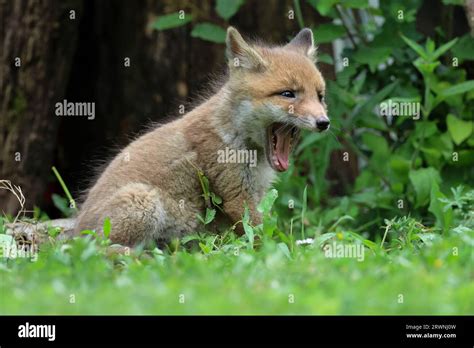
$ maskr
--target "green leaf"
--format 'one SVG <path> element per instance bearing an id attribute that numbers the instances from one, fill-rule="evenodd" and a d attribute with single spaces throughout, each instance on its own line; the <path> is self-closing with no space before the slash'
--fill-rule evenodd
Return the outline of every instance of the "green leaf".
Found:
<path id="1" fill-rule="evenodd" d="M 344 215 L 340 217 L 339 217 L 336 222 L 333 223 L 328 229 L 328 231 L 334 230 L 340 223 L 347 220 L 352 220 L 353 222 L 354 218 L 352 216 L 348 215 Z"/>
<path id="2" fill-rule="evenodd" d="M 460 38 L 462 39 L 457 41 L 457 43 L 452 49 L 453 58 L 457 58 L 461 60 L 474 60 L 474 41 L 472 37 L 468 34 L 467 34 Z"/>
<path id="3" fill-rule="evenodd" d="M 288 247 L 285 243 L 281 242 L 277 244 L 278 247 L 288 259 L 291 259 L 291 255 L 290 251 Z"/>
<path id="4" fill-rule="evenodd" d="M 470 80 L 459 84 L 457 84 L 446 89 L 441 91 L 440 95 L 444 97 L 446 97 L 464 93 L 469 91 L 474 90 L 474 80 Z"/>
<path id="5" fill-rule="evenodd" d="M 473 130 L 473 121 L 465 121 L 458 118 L 451 114 L 448 114 L 447 119 L 447 124 L 448 130 L 455 144 L 458 145 L 460 144 L 470 136 Z"/>
<path id="6" fill-rule="evenodd" d="M 215 217 L 216 213 L 216 210 L 214 209 L 206 208 L 206 215 L 204 220 L 204 224 L 206 225 L 213 221 Z"/>
<path id="7" fill-rule="evenodd" d="M 333 57 L 328 54 L 324 53 L 323 54 L 319 54 L 317 58 L 318 62 L 319 62 L 327 64 L 334 65 Z"/>
<path id="8" fill-rule="evenodd" d="M 341 4 L 346 8 L 351 8 L 364 9 L 369 7 L 369 1 L 367 0 L 346 0 L 342 3 Z"/>
<path id="9" fill-rule="evenodd" d="M 439 234 L 431 233 L 420 233 L 416 235 L 426 244 L 430 244 L 437 239 L 441 237 L 440 236 Z"/>
<path id="10" fill-rule="evenodd" d="M 426 53 L 427 51 L 430 55 L 434 52 L 435 48 L 435 44 L 434 41 L 430 38 L 428 38 L 425 45 Z"/>
<path id="11" fill-rule="evenodd" d="M 59 227 L 48 226 L 47 231 L 48 235 L 53 238 L 56 238 L 61 232 L 61 228 Z"/>
<path id="12" fill-rule="evenodd" d="M 60 184 L 69 201 L 69 208 L 74 209 L 72 210 L 77 210 L 76 208 L 76 204 L 65 183 L 55 166 L 52 166 L 52 170 Z"/>
<path id="13" fill-rule="evenodd" d="M 436 59 L 447 51 L 457 43 L 458 39 L 459 38 L 456 38 L 438 48 L 432 55 L 431 57 L 434 61 Z"/>
<path id="14" fill-rule="evenodd" d="M 86 235 L 90 235 L 96 237 L 97 235 L 97 233 L 93 230 L 84 230 L 79 234 Z"/>
<path id="15" fill-rule="evenodd" d="M 336 234 L 335 232 L 327 232 L 329 233 L 325 233 L 318 236 L 314 239 L 314 244 L 320 247 L 326 242 L 332 238 L 333 238 L 337 235 Z"/>
<path id="16" fill-rule="evenodd" d="M 406 183 L 408 180 L 408 174 L 410 169 L 410 165 L 411 163 L 409 160 L 402 157 L 398 155 L 392 155 L 389 160 L 389 166 L 394 176 L 396 176 L 398 182 L 403 181 L 401 182 Z"/>
<path id="17" fill-rule="evenodd" d="M 409 177 L 412 184 L 415 190 L 416 194 L 416 208 L 427 204 L 428 200 L 430 196 L 431 188 L 434 184 L 438 185 L 441 181 L 440 175 L 436 169 L 432 167 L 423 168 L 416 170 L 411 170 L 409 173 Z"/>
<path id="18" fill-rule="evenodd" d="M 211 200 L 214 205 L 218 205 L 222 203 L 222 198 L 214 193 L 212 192 L 210 192 L 210 194 Z"/>
<path id="19" fill-rule="evenodd" d="M 359 94 L 366 80 L 367 76 L 367 70 L 363 70 L 356 78 L 351 81 L 352 83 L 352 92 L 357 95 Z"/>
<path id="20" fill-rule="evenodd" d="M 277 218 L 273 216 L 267 215 L 266 214 L 263 218 L 263 233 L 269 237 L 271 238 L 276 230 L 277 230 Z"/>
<path id="21" fill-rule="evenodd" d="M 190 242 L 190 241 L 201 240 L 201 237 L 197 234 L 193 234 L 191 235 L 187 235 L 182 238 L 181 241 L 182 244 L 186 244 Z"/>
<path id="22" fill-rule="evenodd" d="M 180 11 L 175 13 L 170 14 L 158 17 L 156 21 L 152 25 L 153 28 L 157 30 L 164 30 L 182 26 L 192 21 L 192 15 Z"/>
<path id="23" fill-rule="evenodd" d="M 201 249 L 204 253 L 205 254 L 209 254 L 212 250 L 213 249 L 209 246 L 201 242 L 199 242 L 199 245 Z"/>
<path id="24" fill-rule="evenodd" d="M 317 27 L 313 29 L 314 37 L 315 42 L 319 44 L 330 42 L 334 41 L 334 40 L 339 38 L 345 36 L 346 32 L 343 26 L 339 25 L 331 24 L 322 24 Z"/>
<path id="25" fill-rule="evenodd" d="M 204 40 L 217 43 L 224 43 L 226 38 L 226 32 L 223 28 L 218 26 L 211 23 L 201 23 L 194 26 L 190 36 Z"/>
<path id="26" fill-rule="evenodd" d="M 111 230 L 111 225 L 110 218 L 106 217 L 103 224 L 103 231 L 105 238 L 109 238 L 109 237 Z"/>
<path id="27" fill-rule="evenodd" d="M 332 81 L 328 80 L 328 92 L 334 92 L 334 97 L 336 100 L 339 99 L 341 91 L 345 91 L 350 94 L 346 88 L 340 88 L 347 86 L 354 81 L 354 76 L 357 72 L 356 64 L 352 64 L 344 68 L 341 71 L 337 73 L 336 77 L 337 85 Z M 351 99 L 356 103 L 354 96 L 351 96 Z"/>
<path id="28" fill-rule="evenodd" d="M 214 209 L 206 208 L 206 213 L 204 219 L 200 214 L 196 214 L 196 216 L 200 222 L 201 222 L 205 225 L 206 225 L 213 221 L 215 217 L 216 213 L 216 210 Z"/>
<path id="29" fill-rule="evenodd" d="M 354 117 L 367 117 L 367 114 L 371 113 L 377 104 L 386 99 L 386 98 L 395 88 L 399 83 L 396 81 L 386 86 L 381 90 L 374 95 L 369 98 L 361 105 L 356 108 L 354 112 Z M 376 118 L 379 119 L 381 118 Z"/>
<path id="30" fill-rule="evenodd" d="M 253 249 L 254 241 L 254 233 L 253 229 L 250 225 L 250 216 L 248 207 L 245 207 L 244 214 L 242 221 L 243 226 L 244 230 L 249 242 L 249 249 Z"/>
<path id="31" fill-rule="evenodd" d="M 308 0 L 308 3 L 314 8 L 323 16 L 327 16 L 331 11 L 333 6 L 339 2 L 339 0 Z"/>
<path id="32" fill-rule="evenodd" d="M 205 220 L 203 218 L 200 214 L 196 213 L 196 217 L 201 223 L 205 224 Z"/>
<path id="33" fill-rule="evenodd" d="M 302 208 L 301 215 L 301 234 L 303 239 L 305 239 L 304 226 L 305 228 L 305 216 L 307 208 L 307 185 L 306 185 L 303 192 Z"/>
<path id="34" fill-rule="evenodd" d="M 425 76 L 430 76 L 431 72 L 432 74 L 436 68 L 436 67 L 440 65 L 440 62 L 437 61 L 433 62 L 428 62 L 421 58 L 417 58 L 413 63 L 414 66 Z M 429 79 L 426 83 L 427 83 L 431 82 L 430 81 Z"/>
<path id="35" fill-rule="evenodd" d="M 227 20 L 233 16 L 245 2 L 244 0 L 217 0 L 215 9 L 219 16 L 226 20 Z"/>
<path id="36" fill-rule="evenodd" d="M 411 48 L 421 57 L 427 61 L 429 60 L 429 58 L 427 54 L 421 45 L 418 44 L 414 41 L 408 38 L 403 35 L 401 35 L 402 38 L 405 42 Z"/>
<path id="37" fill-rule="evenodd" d="M 271 189 L 263 198 L 257 208 L 257 211 L 264 214 L 268 214 L 270 211 L 275 201 L 278 196 L 278 191 L 275 189 Z"/>
<path id="38" fill-rule="evenodd" d="M 447 209 L 444 209 L 445 204 L 444 204 L 439 200 L 447 198 L 439 189 L 438 183 L 434 182 L 432 185 L 430 192 L 430 204 L 428 210 L 435 215 L 436 220 L 435 227 L 443 229 L 443 231 L 447 232 L 451 226 L 453 217 L 452 210 L 451 208 Z"/>
<path id="39" fill-rule="evenodd" d="M 362 134 L 362 139 L 365 145 L 373 152 L 377 154 L 386 155 L 388 155 L 388 145 L 386 139 L 382 136 L 373 133 L 367 132 L 366 132 Z"/>
<path id="40" fill-rule="evenodd" d="M 207 177 L 205 176 L 203 172 L 199 171 L 198 174 L 202 183 L 203 193 L 208 194 L 209 194 L 209 181 Z"/>
<path id="41" fill-rule="evenodd" d="M 369 65 L 370 71 L 375 72 L 379 64 L 383 63 L 389 58 L 391 53 L 392 53 L 392 49 L 388 47 L 374 47 L 362 46 L 354 53 L 354 60 L 360 63 Z"/>
<path id="42" fill-rule="evenodd" d="M 68 217 L 72 215 L 74 211 L 71 207 L 70 209 L 69 203 L 67 199 L 57 194 L 53 193 L 52 196 L 52 200 L 55 207 L 62 212 L 64 216 Z"/>
<path id="43" fill-rule="evenodd" d="M 362 237 L 362 236 L 357 233 L 351 232 L 347 232 L 347 234 L 356 240 L 358 240 L 367 247 L 373 250 L 377 249 L 377 246 L 379 246 L 375 243 L 374 242 Z"/>

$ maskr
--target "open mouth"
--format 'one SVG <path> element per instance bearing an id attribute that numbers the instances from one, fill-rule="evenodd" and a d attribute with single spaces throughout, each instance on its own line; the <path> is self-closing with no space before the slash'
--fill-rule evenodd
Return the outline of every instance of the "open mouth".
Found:
<path id="1" fill-rule="evenodd" d="M 283 172 L 287 170 L 289 166 L 289 158 L 291 151 L 298 139 L 299 131 L 296 127 L 288 124 L 280 123 L 272 123 L 267 129 L 267 159 L 271 167 L 276 171 Z"/>

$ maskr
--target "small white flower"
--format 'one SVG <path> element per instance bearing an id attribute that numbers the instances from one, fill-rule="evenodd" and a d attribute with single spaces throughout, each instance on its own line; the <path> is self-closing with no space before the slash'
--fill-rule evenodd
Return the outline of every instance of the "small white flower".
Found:
<path id="1" fill-rule="evenodd" d="M 296 241 L 296 245 L 310 245 L 314 243 L 314 239 L 310 238 L 306 238 L 308 239 L 298 240 Z"/>

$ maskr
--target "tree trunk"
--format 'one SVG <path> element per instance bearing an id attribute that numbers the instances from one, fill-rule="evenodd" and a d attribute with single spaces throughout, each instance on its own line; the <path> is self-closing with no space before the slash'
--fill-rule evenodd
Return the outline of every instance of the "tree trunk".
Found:
<path id="1" fill-rule="evenodd" d="M 45 188 L 45 182 L 51 171 L 51 165 L 59 121 L 54 112 L 54 104 L 63 98 L 75 45 L 75 41 L 82 1 L 76 0 L 60 1 L 44 0 L 5 1 L 1 0 L 0 5 L 1 41 L 0 104 L 0 179 L 11 180 L 13 184 L 21 186 L 26 199 L 26 208 L 31 209 L 35 203 L 40 202 Z M 13 214 L 19 207 L 15 197 L 2 189 L 0 193 L 0 210 Z M 71 10 L 75 11 L 75 19 L 70 19 Z"/>

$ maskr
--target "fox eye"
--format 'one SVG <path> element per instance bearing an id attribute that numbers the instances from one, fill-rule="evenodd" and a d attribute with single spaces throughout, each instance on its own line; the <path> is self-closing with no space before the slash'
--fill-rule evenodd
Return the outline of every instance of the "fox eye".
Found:
<path id="1" fill-rule="evenodd" d="M 319 102 L 325 102 L 325 97 L 323 93 L 321 92 L 317 92 L 319 100 L 321 101 Z"/>
<path id="2" fill-rule="evenodd" d="M 287 90 L 282 92 L 281 91 L 280 95 L 287 98 L 295 98 L 295 95 L 293 91 Z"/>

